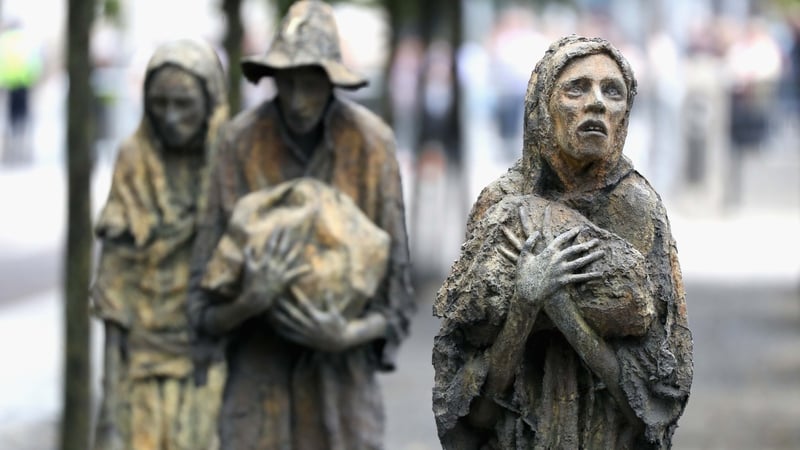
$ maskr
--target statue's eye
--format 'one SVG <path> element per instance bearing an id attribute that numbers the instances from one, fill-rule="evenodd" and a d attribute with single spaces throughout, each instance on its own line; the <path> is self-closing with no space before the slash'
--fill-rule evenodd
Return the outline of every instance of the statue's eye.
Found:
<path id="1" fill-rule="evenodd" d="M 563 88 L 566 94 L 571 97 L 577 97 L 583 94 L 585 90 L 584 86 L 578 81 L 569 83 Z"/>
<path id="2" fill-rule="evenodd" d="M 192 105 L 192 100 L 193 99 L 189 98 L 180 97 L 175 99 L 175 106 L 181 109 L 187 109 L 191 107 Z"/>
<path id="3" fill-rule="evenodd" d="M 165 98 L 161 96 L 154 96 L 149 99 L 150 107 L 154 109 L 158 109 L 160 110 L 166 108 L 166 104 L 167 102 Z"/>
<path id="4" fill-rule="evenodd" d="M 623 95 L 624 90 L 620 84 L 616 82 L 610 82 L 604 84 L 603 90 L 606 96 L 613 98 L 622 98 L 624 94 Z"/>

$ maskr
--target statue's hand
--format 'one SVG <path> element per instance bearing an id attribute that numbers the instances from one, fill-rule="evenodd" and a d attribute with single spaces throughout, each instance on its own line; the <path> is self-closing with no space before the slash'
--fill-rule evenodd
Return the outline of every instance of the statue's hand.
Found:
<path id="1" fill-rule="evenodd" d="M 280 229 L 273 232 L 268 241 L 261 257 L 256 257 L 252 247 L 246 247 L 245 252 L 245 268 L 242 285 L 242 293 L 237 300 L 246 304 L 259 312 L 268 309 L 277 297 L 285 293 L 289 285 L 296 279 L 310 270 L 310 266 L 298 262 L 303 244 L 285 229 Z"/>
<path id="2" fill-rule="evenodd" d="M 604 252 L 598 250 L 586 253 L 600 243 L 596 238 L 580 244 L 569 244 L 581 230 L 581 227 L 575 227 L 561 234 L 548 244 L 546 248 L 538 254 L 534 254 L 532 250 L 540 234 L 535 234 L 528 238 L 524 244 L 517 262 L 517 291 L 519 296 L 535 303 L 549 297 L 561 287 L 567 284 L 591 280 L 602 276 L 602 272 L 575 273 L 582 267 L 602 257 Z"/>
<path id="3" fill-rule="evenodd" d="M 599 244 L 599 240 L 595 239 L 579 244 L 570 244 L 582 229 L 579 225 L 555 237 L 540 253 L 534 253 L 534 248 L 543 233 L 534 230 L 527 214 L 521 207 L 520 216 L 527 237 L 524 242 L 507 229 L 502 229 L 509 241 L 518 252 L 502 247 L 497 250 L 516 265 L 516 286 L 517 298 L 533 306 L 541 306 L 543 301 L 551 296 L 564 285 L 594 279 L 602 276 L 602 272 L 575 273 L 580 269 L 603 256 L 603 252 L 599 250 L 587 253 Z M 545 211 L 545 227 L 550 223 L 549 216 L 550 211 L 549 206 Z M 545 229 L 544 233 L 547 238 L 550 234 L 549 229 Z"/>
<path id="4" fill-rule="evenodd" d="M 339 352 L 350 348 L 353 344 L 353 323 L 343 316 L 335 305 L 331 296 L 325 296 L 326 308 L 322 309 L 314 305 L 298 287 L 292 287 L 291 292 L 294 300 L 286 296 L 282 296 L 277 299 L 272 312 L 272 316 L 279 334 L 292 341 L 307 347 L 326 352 Z"/>

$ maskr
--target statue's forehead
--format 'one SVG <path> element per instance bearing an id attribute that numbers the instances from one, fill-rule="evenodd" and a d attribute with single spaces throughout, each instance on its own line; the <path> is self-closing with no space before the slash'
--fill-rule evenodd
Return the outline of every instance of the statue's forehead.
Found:
<path id="1" fill-rule="evenodd" d="M 199 80 L 196 75 L 181 67 L 170 65 L 164 65 L 154 72 L 152 78 L 148 84 L 147 91 L 151 92 L 155 91 L 159 92 L 168 93 L 173 91 L 178 92 L 199 92 L 202 88 Z"/>
<path id="2" fill-rule="evenodd" d="M 595 53 L 574 58 L 568 61 L 564 66 L 557 78 L 559 80 L 577 76 L 588 76 L 598 77 L 615 76 L 621 78 L 623 77 L 622 71 L 617 62 L 609 54 L 602 53 Z"/>

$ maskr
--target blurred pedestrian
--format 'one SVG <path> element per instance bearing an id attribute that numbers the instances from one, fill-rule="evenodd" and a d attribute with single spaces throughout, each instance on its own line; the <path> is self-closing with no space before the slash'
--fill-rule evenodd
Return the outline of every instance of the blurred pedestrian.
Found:
<path id="1" fill-rule="evenodd" d="M 775 40 L 767 31 L 761 19 L 751 18 L 726 53 L 726 66 L 730 80 L 730 98 L 729 121 L 730 151 L 729 172 L 725 204 L 729 206 L 738 206 L 741 200 L 743 160 L 746 154 L 758 151 L 763 145 L 768 133 L 770 107 L 772 107 L 775 93 L 782 69 L 782 57 L 780 48 Z"/>
<path id="2" fill-rule="evenodd" d="M 29 138 L 30 104 L 30 92 L 40 75 L 42 67 L 41 56 L 26 31 L 18 21 L 11 21 L 0 35 L 0 87 L 7 92 L 7 126 L 3 138 L 2 163 L 22 163 L 31 161 L 31 152 Z"/>
<path id="3" fill-rule="evenodd" d="M 493 85 L 496 92 L 495 117 L 498 132 L 502 142 L 502 156 L 508 163 L 518 159 L 522 140 L 523 116 L 523 107 L 526 89 L 531 70 L 529 62 L 532 54 L 537 57 L 545 52 L 549 43 L 546 37 L 538 30 L 532 13 L 520 7 L 512 7 L 502 12 L 495 23 L 490 42 L 491 74 Z"/>
<path id="4" fill-rule="evenodd" d="M 424 52 L 421 40 L 413 34 L 409 34 L 400 39 L 396 47 L 389 74 L 389 78 L 393 126 L 398 143 L 398 149 L 402 152 L 410 152 L 416 146 L 416 135 L 417 129 L 416 120 L 419 107 L 417 99 L 419 78 Z"/>

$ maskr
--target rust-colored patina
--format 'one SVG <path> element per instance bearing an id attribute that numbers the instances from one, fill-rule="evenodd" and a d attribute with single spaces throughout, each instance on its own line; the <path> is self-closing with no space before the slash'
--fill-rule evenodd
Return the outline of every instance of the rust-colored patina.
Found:
<path id="1" fill-rule="evenodd" d="M 432 353 L 436 376 L 432 402 L 440 439 L 446 449 L 578 449 L 667 449 L 687 401 L 692 378 L 692 339 L 687 323 L 684 293 L 675 245 L 664 206 L 657 194 L 622 153 L 636 82 L 625 58 L 605 40 L 571 36 L 555 41 L 533 72 L 526 97 L 526 124 L 523 157 L 502 177 L 484 189 L 472 210 L 461 255 L 438 294 L 433 313 L 444 319 Z"/>
<path id="2" fill-rule="evenodd" d="M 216 424 L 224 379 L 224 366 L 216 364 L 211 373 L 211 382 L 204 387 L 196 387 L 193 381 L 190 342 L 191 332 L 186 313 L 190 258 L 196 230 L 197 211 L 205 205 L 204 189 L 208 180 L 207 162 L 212 155 L 220 125 L 227 119 L 228 112 L 222 68 L 216 54 L 208 44 L 189 40 L 168 42 L 158 48 L 148 64 L 144 92 L 145 115 L 135 133 L 122 143 L 114 169 L 110 193 L 96 224 L 96 233 L 102 244 L 99 266 L 92 288 L 93 313 L 105 322 L 106 338 L 103 399 L 95 440 L 95 449 L 217 449 Z"/>

